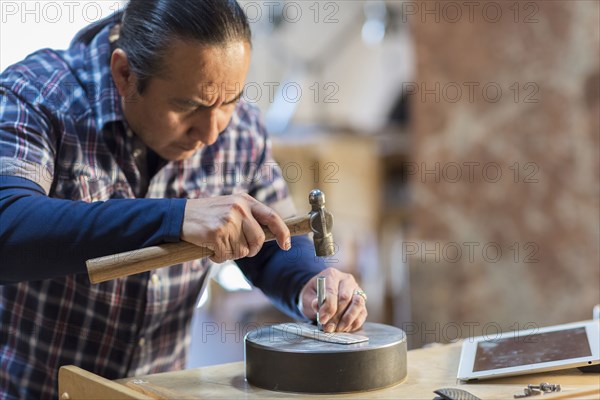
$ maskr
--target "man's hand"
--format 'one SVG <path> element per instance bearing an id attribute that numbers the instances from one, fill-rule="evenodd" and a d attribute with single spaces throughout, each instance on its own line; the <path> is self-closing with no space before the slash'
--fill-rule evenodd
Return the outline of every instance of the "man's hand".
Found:
<path id="1" fill-rule="evenodd" d="M 244 193 L 234 195 L 187 200 L 181 237 L 184 241 L 212 249 L 215 253 L 211 260 L 218 263 L 256 255 L 262 247 L 265 240 L 265 236 L 261 225 L 267 226 L 275 235 L 279 247 L 285 250 L 289 250 L 291 243 L 289 230 L 282 219 L 274 210 Z"/>
<path id="2" fill-rule="evenodd" d="M 314 320 L 316 318 L 317 306 L 317 302 L 316 281 L 318 276 L 326 276 L 326 300 L 320 309 L 320 320 L 323 325 L 325 332 L 350 332 L 355 331 L 361 328 L 365 321 L 367 316 L 366 301 L 363 295 L 355 294 L 355 290 L 361 290 L 353 276 L 333 268 L 328 268 L 312 278 L 304 287 L 300 293 L 303 312 L 307 318 Z"/>

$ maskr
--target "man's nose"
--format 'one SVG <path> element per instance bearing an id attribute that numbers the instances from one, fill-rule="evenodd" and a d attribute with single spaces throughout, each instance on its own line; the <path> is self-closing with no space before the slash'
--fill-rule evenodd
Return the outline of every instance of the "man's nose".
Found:
<path id="1" fill-rule="evenodd" d="M 188 133 L 195 141 L 200 141 L 206 145 L 211 145 L 215 143 L 220 132 L 219 127 L 219 110 L 211 109 L 199 114 L 190 129 Z"/>

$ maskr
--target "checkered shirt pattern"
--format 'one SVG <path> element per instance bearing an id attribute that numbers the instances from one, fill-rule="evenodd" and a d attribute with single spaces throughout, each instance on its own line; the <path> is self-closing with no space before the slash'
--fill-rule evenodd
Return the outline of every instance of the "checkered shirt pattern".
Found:
<path id="1" fill-rule="evenodd" d="M 74 364 L 109 379 L 143 375 L 184 368 L 186 351 L 190 343 L 189 329 L 194 307 L 210 262 L 204 259 L 91 286 L 86 274 L 72 275 L 61 278 L 0 286 L 0 398 L 9 398 L 9 394 L 32 398 L 57 398 L 57 372 L 61 365 Z M 33 181 L 43 188 L 49 197 L 90 202 L 121 198 L 134 198 L 141 188 L 142 176 L 136 162 L 136 140 L 123 117 L 119 96 L 112 80 L 109 65 L 111 50 L 108 37 L 110 27 L 105 27 L 89 43 L 75 43 L 65 51 L 42 50 L 4 71 L 0 77 L 0 175 L 18 175 Z M 270 144 L 255 107 L 240 100 L 230 124 L 214 145 L 206 147 L 187 160 L 167 163 L 151 180 L 145 198 L 197 198 L 245 192 L 276 209 L 285 217 L 294 212 L 280 170 L 271 157 Z"/>

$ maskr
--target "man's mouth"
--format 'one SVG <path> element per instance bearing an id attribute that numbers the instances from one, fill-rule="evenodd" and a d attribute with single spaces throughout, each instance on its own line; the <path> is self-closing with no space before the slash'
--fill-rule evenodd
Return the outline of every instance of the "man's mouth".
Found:
<path id="1" fill-rule="evenodd" d="M 179 147 L 186 152 L 193 151 L 197 150 L 202 147 L 202 143 L 195 143 L 197 144 L 189 145 L 180 145 Z"/>

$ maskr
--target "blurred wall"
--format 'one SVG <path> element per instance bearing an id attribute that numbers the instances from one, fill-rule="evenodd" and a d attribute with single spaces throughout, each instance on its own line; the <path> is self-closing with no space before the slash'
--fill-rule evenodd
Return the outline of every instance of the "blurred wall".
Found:
<path id="1" fill-rule="evenodd" d="M 398 24 L 395 15 L 401 11 L 401 2 L 395 0 L 381 1 L 297 1 L 287 0 L 258 2 L 253 0 L 238 0 L 251 22 L 253 33 L 253 58 L 246 88 L 246 100 L 256 103 L 265 113 L 268 126 L 273 113 L 278 116 L 290 113 L 294 124 L 317 124 L 344 129 L 352 128 L 363 133 L 373 132 L 385 126 L 391 109 L 400 92 L 402 82 L 413 78 L 414 61 L 412 39 L 403 24 Z M 389 22 L 384 36 L 379 43 L 367 43 L 364 38 L 364 25 L 367 20 L 368 6 L 387 4 L 388 14 L 385 18 Z M 282 105 L 275 101 L 283 94 Z M 271 134 L 287 133 L 272 129 Z"/>
<path id="2" fill-rule="evenodd" d="M 600 3 L 596 1 L 477 2 L 426 2 L 406 2 L 404 17 L 413 27 L 417 61 L 416 81 L 405 83 L 413 112 L 414 153 L 406 171 L 413 192 L 410 234 L 402 249 L 411 264 L 414 320 L 444 323 L 476 321 L 480 329 L 486 322 L 507 329 L 547 325 L 591 318 L 592 305 L 600 302 L 599 129 Z M 424 341 L 447 341 L 439 331 Z"/>

